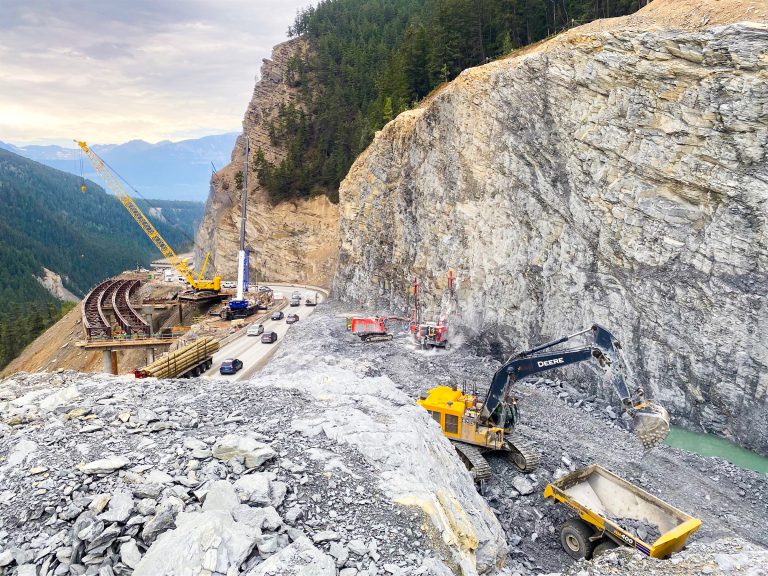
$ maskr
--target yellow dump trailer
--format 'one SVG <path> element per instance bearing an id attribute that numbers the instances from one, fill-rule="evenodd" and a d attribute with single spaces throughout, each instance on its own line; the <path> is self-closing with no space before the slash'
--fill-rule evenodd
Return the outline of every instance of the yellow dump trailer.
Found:
<path id="1" fill-rule="evenodd" d="M 598 465 L 590 465 L 567 475 L 546 486 L 543 497 L 567 504 L 578 513 L 579 518 L 570 519 L 561 528 L 560 537 L 563 548 L 573 558 L 590 558 L 619 545 L 630 546 L 651 557 L 663 559 L 682 549 L 690 535 L 701 526 L 701 521 L 676 508 Z"/>

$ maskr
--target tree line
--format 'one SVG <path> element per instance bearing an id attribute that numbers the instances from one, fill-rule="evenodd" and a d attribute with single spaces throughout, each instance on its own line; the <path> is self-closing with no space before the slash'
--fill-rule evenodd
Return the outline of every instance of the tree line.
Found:
<path id="1" fill-rule="evenodd" d="M 285 159 L 276 164 L 269 163 L 261 150 L 256 150 L 252 168 L 274 202 L 292 198 L 325 194 L 334 202 L 338 201 L 338 186 L 354 160 L 371 141 L 376 131 L 398 114 L 412 107 L 442 83 L 452 80 L 464 69 L 482 64 L 566 29 L 595 19 L 629 14 L 645 4 L 648 0 L 322 0 L 318 5 L 300 11 L 288 34 L 307 38 L 311 48 L 305 56 L 293 58 L 289 64 L 286 80 L 299 91 L 298 102 L 280 107 L 276 120 L 269 126 L 270 141 L 286 151 Z"/>

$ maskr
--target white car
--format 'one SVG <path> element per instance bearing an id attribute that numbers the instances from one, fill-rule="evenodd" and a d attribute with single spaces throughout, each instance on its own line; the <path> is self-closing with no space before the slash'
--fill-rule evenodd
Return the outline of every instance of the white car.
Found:
<path id="1" fill-rule="evenodd" d="M 224 281 L 220 284 L 223 288 L 232 289 L 236 288 L 236 282 L 232 281 Z"/>
<path id="2" fill-rule="evenodd" d="M 264 327 L 263 324 L 254 325 L 256 324 L 250 326 L 247 330 L 246 335 L 249 336 L 257 336 L 261 335 L 264 331 Z"/>

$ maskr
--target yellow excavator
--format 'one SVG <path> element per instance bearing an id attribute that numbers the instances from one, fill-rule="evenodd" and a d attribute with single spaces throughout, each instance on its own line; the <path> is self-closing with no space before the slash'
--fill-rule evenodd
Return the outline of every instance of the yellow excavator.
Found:
<path id="1" fill-rule="evenodd" d="M 645 448 L 649 449 L 661 443 L 669 432 L 669 415 L 661 405 L 652 400 L 647 400 L 641 387 L 631 391 L 624 378 L 625 367 L 619 341 L 605 328 L 596 324 L 589 328 L 513 355 L 495 373 L 484 401 L 478 404 L 478 394 L 448 386 L 439 386 L 431 389 L 417 401 L 439 423 L 444 434 L 452 440 L 457 451 L 477 482 L 482 482 L 491 476 L 491 470 L 482 453 L 492 451 L 506 452 L 511 460 L 521 471 L 530 472 L 540 464 L 540 456 L 535 447 L 514 431 L 519 421 L 518 399 L 510 394 L 512 385 L 523 378 L 546 371 L 589 360 L 596 361 L 620 397 L 623 408 L 633 419 L 633 431 L 639 438 Z M 551 350 L 556 346 L 587 333 L 592 333 L 593 342 L 579 347 Z"/>
<path id="2" fill-rule="evenodd" d="M 221 280 L 219 276 L 215 276 L 212 280 L 204 280 L 203 276 L 207 266 L 210 254 L 207 253 L 199 274 L 195 277 L 187 265 L 186 260 L 179 257 L 142 212 L 135 202 L 122 186 L 117 178 L 102 159 L 88 147 L 86 142 L 74 140 L 88 158 L 107 186 L 120 201 L 143 230 L 172 266 L 190 285 L 197 292 L 204 291 L 219 292 L 221 288 Z"/>

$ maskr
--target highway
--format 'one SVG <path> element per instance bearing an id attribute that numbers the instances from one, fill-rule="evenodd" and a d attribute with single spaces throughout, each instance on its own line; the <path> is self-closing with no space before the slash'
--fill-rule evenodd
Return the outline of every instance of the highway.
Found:
<path id="1" fill-rule="evenodd" d="M 284 318 L 278 321 L 267 320 L 263 321 L 265 331 L 275 331 L 278 335 L 278 340 L 271 344 L 261 343 L 261 336 L 249 336 L 245 334 L 247 327 L 242 328 L 242 335 L 226 345 L 214 355 L 212 367 L 201 376 L 205 378 L 217 378 L 235 381 L 245 380 L 251 377 L 267 362 L 278 346 L 290 327 Z M 291 313 L 299 314 L 299 322 L 304 321 L 316 308 L 304 304 L 307 295 L 315 295 L 315 290 L 291 286 L 275 285 L 271 286 L 276 293 L 280 293 L 289 300 L 293 291 L 298 291 L 302 296 L 302 304 L 298 307 L 287 306 L 282 310 L 285 316 Z M 219 371 L 222 361 L 229 358 L 237 358 L 243 362 L 243 369 L 232 375 L 221 375 Z M 325 299 L 323 292 L 317 292 L 318 303 Z M 247 319 L 250 325 L 252 319 Z"/>

